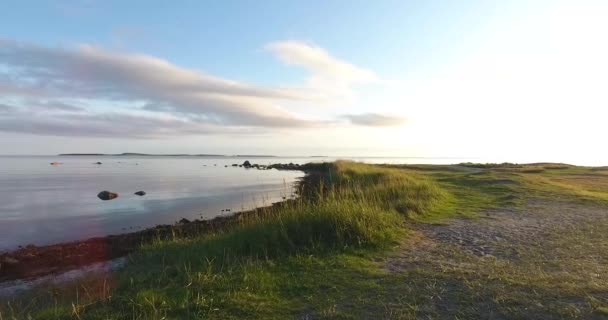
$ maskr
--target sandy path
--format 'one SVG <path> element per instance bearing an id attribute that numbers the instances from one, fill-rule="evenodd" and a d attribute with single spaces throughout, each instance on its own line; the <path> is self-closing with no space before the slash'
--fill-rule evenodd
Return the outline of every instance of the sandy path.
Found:
<path id="1" fill-rule="evenodd" d="M 433 285 L 420 285 L 419 294 L 425 297 L 438 297 L 421 304 L 417 317 L 452 317 L 457 314 L 461 317 L 476 317 L 502 319 L 521 318 L 563 318 L 606 319 L 604 312 L 608 303 L 608 206 L 589 202 L 575 202 L 557 198 L 550 200 L 530 199 L 522 207 L 491 210 L 478 219 L 455 219 L 444 225 L 417 224 L 414 228 L 414 234 L 386 264 L 386 269 L 392 273 L 405 275 L 405 278 Z"/>

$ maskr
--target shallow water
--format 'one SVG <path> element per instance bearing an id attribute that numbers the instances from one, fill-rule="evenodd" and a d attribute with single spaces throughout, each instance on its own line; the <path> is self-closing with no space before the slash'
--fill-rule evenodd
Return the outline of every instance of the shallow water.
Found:
<path id="1" fill-rule="evenodd" d="M 181 219 L 210 218 L 223 214 L 222 209 L 229 209 L 233 212 L 271 204 L 293 195 L 292 185 L 304 173 L 293 171 L 261 170 L 232 167 L 233 163 L 242 163 L 246 160 L 260 164 L 283 163 L 304 163 L 314 161 L 332 161 L 336 158 L 314 158 L 198 157 L 85 156 L 1 156 L 0 161 L 0 251 L 13 249 L 20 245 L 34 244 L 40 245 L 127 232 L 162 224 L 172 223 Z M 352 158 L 358 161 L 382 163 L 456 163 L 459 159 L 390 158 Z M 103 190 L 117 192 L 120 197 L 109 201 L 101 201 L 96 195 Z M 146 191 L 146 195 L 142 197 L 132 194 L 140 190 Z M 63 163 L 54 167 L 51 162 Z"/>
<path id="2" fill-rule="evenodd" d="M 19 245 L 34 244 L 38 245 L 127 232 L 160 224 L 172 223 L 182 218 L 211 218 L 222 214 L 222 209 L 228 209 L 232 212 L 270 204 L 292 195 L 291 186 L 303 173 L 292 171 L 262 170 L 229 167 L 225 169 L 225 164 L 242 163 L 244 159 L 219 159 L 147 157 L 0 157 L 0 250 L 14 248 Z M 117 192 L 120 197 L 109 201 L 101 201 L 96 195 L 103 190 Z M 252 163 L 270 163 L 269 159 L 251 159 Z M 133 194 L 141 189 L 147 194 L 142 197 Z M 54 167 L 50 162 L 62 162 Z M 93 164 L 101 160 L 101 165 Z"/>

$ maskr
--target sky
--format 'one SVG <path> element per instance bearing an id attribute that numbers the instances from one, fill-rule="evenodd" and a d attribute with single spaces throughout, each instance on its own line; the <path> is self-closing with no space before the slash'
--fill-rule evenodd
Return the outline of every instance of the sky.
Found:
<path id="1" fill-rule="evenodd" d="M 600 0 L 506 1 L 463 0 L 459 1 L 126 1 L 8 1 L 1 3 L 0 18 L 0 149 L 2 154 L 52 154 L 72 152 L 117 153 L 123 152 L 425 157 L 457 157 L 516 162 L 545 161 L 608 165 L 608 148 L 603 148 L 603 138 L 608 137 L 608 36 L 608 2 Z"/>

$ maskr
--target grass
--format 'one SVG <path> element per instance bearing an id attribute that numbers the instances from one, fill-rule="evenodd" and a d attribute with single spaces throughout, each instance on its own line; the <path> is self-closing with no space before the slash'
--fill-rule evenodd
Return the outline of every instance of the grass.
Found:
<path id="1" fill-rule="evenodd" d="M 333 272 L 348 278 L 369 268 L 356 263 L 361 255 L 366 256 L 390 249 L 407 233 L 406 220 L 431 215 L 449 201 L 451 195 L 431 179 L 410 171 L 346 162 L 337 162 L 330 165 L 324 164 L 308 170 L 321 170 L 319 185 L 307 191 L 309 195 L 282 206 L 272 207 L 241 220 L 239 224 L 213 234 L 202 235 L 195 239 L 162 240 L 142 247 L 140 251 L 130 256 L 127 268 L 116 275 L 112 293 L 79 295 L 79 300 L 74 302 L 74 295 L 64 293 L 76 289 L 70 286 L 62 292 L 52 294 L 52 299 L 38 296 L 28 300 L 37 302 L 24 304 L 18 298 L 2 312 L 11 316 L 44 319 L 58 319 L 74 317 L 101 318 L 131 318 L 142 319 L 214 317 L 221 318 L 242 317 L 279 318 L 298 312 L 331 312 L 327 310 L 318 310 L 319 305 L 314 299 L 319 286 L 328 285 L 327 276 Z M 77 286 L 77 290 L 99 286 L 89 283 Z M 327 295 L 332 296 L 331 288 L 326 288 Z M 322 278 L 319 283 L 308 280 Z M 316 273 L 329 268 L 328 272 Z"/>
<path id="2" fill-rule="evenodd" d="M 311 173 L 303 184 L 300 199 L 250 215 L 231 227 L 194 238 L 175 238 L 146 245 L 129 257 L 126 268 L 112 275 L 91 275 L 70 283 L 43 287 L 0 303 L 0 319 L 278 319 L 443 318 L 561 318 L 602 317 L 608 314 L 608 284 L 605 253 L 608 243 L 608 224 L 602 222 L 575 228 L 557 230 L 543 242 L 533 246 L 509 246 L 519 254 L 519 260 L 476 256 L 452 243 L 439 243 L 422 235 L 411 225 L 422 223 L 447 223 L 454 217 L 476 218 L 493 208 L 524 208 L 530 199 L 551 199 L 556 197 L 585 204 L 602 205 L 608 197 L 607 171 L 559 164 L 430 166 L 426 165 L 366 165 L 349 161 L 305 166 Z M 407 266 L 396 272 L 387 269 L 387 262 L 403 258 Z"/>

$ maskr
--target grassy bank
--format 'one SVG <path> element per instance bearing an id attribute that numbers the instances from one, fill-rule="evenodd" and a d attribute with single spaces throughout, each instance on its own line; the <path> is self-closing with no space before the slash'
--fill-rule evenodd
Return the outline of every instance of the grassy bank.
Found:
<path id="1" fill-rule="evenodd" d="M 1 319 L 205 319 L 284 319 L 435 318 L 439 317 L 462 318 L 554 318 L 601 317 L 608 308 L 608 280 L 601 275 L 608 273 L 606 255 L 608 224 L 600 220 L 608 198 L 608 170 L 549 164 L 519 165 L 466 164 L 453 166 L 371 165 L 348 162 L 304 166 L 309 173 L 300 190 L 301 198 L 242 217 L 237 224 L 195 237 L 164 239 L 145 245 L 129 256 L 126 269 L 109 276 L 88 276 L 76 282 L 55 287 L 48 286 L 2 303 L 0 310 Z M 533 219 L 534 231 L 545 238 L 529 237 L 528 220 Z M 453 217 L 472 218 L 453 225 L 446 219 Z M 487 255 L 472 251 L 487 246 L 494 250 Z M 508 219 L 503 215 L 491 216 L 495 210 L 506 210 Z M 578 223 L 578 214 L 595 218 Z M 551 226 L 547 231 L 537 226 Z"/>
<path id="2" fill-rule="evenodd" d="M 439 211 L 451 196 L 431 179 L 409 171 L 347 162 L 310 166 L 306 169 L 314 173 L 302 184 L 304 196 L 283 206 L 268 208 L 255 215 L 249 215 L 230 228 L 195 238 L 164 240 L 143 246 L 138 252 L 130 256 L 127 268 L 100 285 L 93 279 L 86 279 L 82 285 L 39 292 L 25 303 L 20 299 L 4 306 L 3 315 L 45 319 L 79 317 L 96 318 L 178 318 L 215 317 L 220 318 L 261 317 L 281 317 L 300 312 L 322 312 L 324 303 L 313 301 L 321 295 L 334 295 L 331 283 L 340 278 L 354 276 L 360 271 L 362 256 L 374 255 L 395 245 L 407 231 L 406 224 L 407 218 L 421 218 Z"/>

